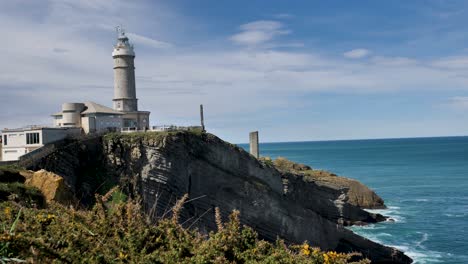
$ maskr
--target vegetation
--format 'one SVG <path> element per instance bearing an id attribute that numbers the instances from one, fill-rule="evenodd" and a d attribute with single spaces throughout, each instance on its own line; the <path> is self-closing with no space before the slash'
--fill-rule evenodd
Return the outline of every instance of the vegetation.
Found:
<path id="1" fill-rule="evenodd" d="M 142 139 L 146 141 L 150 140 L 159 141 L 163 139 L 168 135 L 171 133 L 176 133 L 174 132 L 170 132 L 163 131 L 159 132 L 142 132 L 122 133 L 114 132 L 105 134 L 103 137 L 104 141 L 112 141 L 117 140 L 124 139 L 132 143 L 137 142 Z"/>
<path id="2" fill-rule="evenodd" d="M 14 164 L 10 164 L 12 165 L 1 165 L 0 168 L 0 173 L 4 173 L 6 172 L 13 173 L 17 173 L 21 170 L 23 170 L 23 168 L 18 165 Z"/>
<path id="3" fill-rule="evenodd" d="M 16 182 L 10 183 L 4 183 L 0 182 L 0 202 L 5 201 L 14 201 L 20 205 L 24 206 L 33 207 L 45 207 L 45 200 L 41 192 L 37 189 L 33 187 L 25 186 L 24 184 Z"/>
<path id="4" fill-rule="evenodd" d="M 44 263 L 345 263 L 358 254 L 342 254 L 334 252 L 323 252 L 307 244 L 288 246 L 280 240 L 273 244 L 259 239 L 256 232 L 250 228 L 240 224 L 238 211 L 232 212 L 227 223 L 223 221 L 218 209 L 214 210 L 218 230 L 205 236 L 196 231 L 185 228 L 179 223 L 179 213 L 183 208 L 187 195 L 178 201 L 172 209 L 172 217 L 152 223 L 142 211 L 138 203 L 129 200 L 116 187 L 104 196 L 96 195 L 96 204 L 92 210 L 78 210 L 51 203 L 46 209 L 38 209 L 33 206 L 12 201 L 0 202 L 0 263 L 13 262 Z M 362 260 L 358 263 L 369 263 L 369 260 Z"/>
<path id="5" fill-rule="evenodd" d="M 126 133 L 114 132 L 108 133 L 103 136 L 103 140 L 107 141 L 122 140 L 127 141 L 131 143 L 135 143 L 141 141 L 148 141 L 159 142 L 169 135 L 188 134 L 192 134 L 198 136 L 205 134 L 201 129 L 193 128 L 189 130 L 160 131 L 154 131 L 138 132 Z"/>
<path id="6" fill-rule="evenodd" d="M 21 168 L 9 166 L 0 168 L 0 174 L 6 177 L 0 177 L 0 263 L 163 263 L 347 263 L 360 258 L 358 254 L 344 254 L 333 252 L 325 252 L 313 247 L 306 242 L 301 245 L 287 245 L 281 240 L 271 243 L 260 239 L 254 230 L 239 223 L 240 212 L 234 210 L 227 221 L 221 217 L 220 210 L 216 208 L 214 217 L 217 224 L 217 231 L 204 235 L 190 228 L 197 220 L 181 223 L 179 216 L 188 195 L 179 200 L 171 210 L 173 215 L 155 222 L 144 213 L 138 201 L 132 200 L 118 187 L 111 188 L 105 195 L 96 195 L 95 204 L 89 209 L 77 209 L 55 203 L 47 204 L 40 190 L 23 184 L 24 180 L 21 175 Z M 192 133 L 190 132 L 160 132 L 139 134 L 135 133 L 127 135 L 117 134 L 109 134 L 105 137 L 124 137 L 132 143 L 144 137 L 151 141 L 172 133 Z M 355 263 L 370 263 L 367 259 Z"/>
<path id="7" fill-rule="evenodd" d="M 309 166 L 291 161 L 283 157 L 279 157 L 274 160 L 268 157 L 262 157 L 261 160 L 265 165 L 274 167 L 280 171 L 293 173 L 303 175 L 305 180 L 311 180 L 319 178 L 323 180 L 326 179 L 332 181 L 333 177 L 337 176 L 336 174 L 323 170 L 314 169 Z M 340 180 L 337 177 L 336 180 Z"/>

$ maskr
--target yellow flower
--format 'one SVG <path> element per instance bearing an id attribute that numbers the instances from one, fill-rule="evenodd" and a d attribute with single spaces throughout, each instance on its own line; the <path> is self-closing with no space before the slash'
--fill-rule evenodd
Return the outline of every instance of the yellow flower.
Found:
<path id="1" fill-rule="evenodd" d="M 329 261 L 329 257 L 325 252 L 323 255 L 324 259 L 324 263 L 329 264 L 330 262 Z"/>
<path id="2" fill-rule="evenodd" d="M 121 251 L 119 253 L 119 259 L 126 259 L 128 256 L 129 255 L 125 254 Z"/>
<path id="3" fill-rule="evenodd" d="M 311 251 L 310 253 L 310 246 L 306 243 L 304 243 L 302 247 L 302 251 L 301 249 L 302 254 L 306 255 L 306 256 L 310 255 Z"/>
<path id="4" fill-rule="evenodd" d="M 7 217 L 7 218 L 11 218 L 11 208 L 9 207 L 5 207 L 4 210 L 4 212 Z"/>
<path id="5" fill-rule="evenodd" d="M 337 258 L 338 256 L 338 254 L 334 251 L 330 251 L 332 252 L 328 252 L 327 254 L 330 259 L 332 259 L 332 260 Z"/>

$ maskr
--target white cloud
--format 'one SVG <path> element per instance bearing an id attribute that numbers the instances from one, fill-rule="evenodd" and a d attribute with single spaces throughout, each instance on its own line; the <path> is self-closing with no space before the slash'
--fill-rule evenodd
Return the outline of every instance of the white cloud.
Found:
<path id="1" fill-rule="evenodd" d="M 437 67 L 449 69 L 467 69 L 468 67 L 468 56 L 451 56 L 453 57 L 444 58 L 435 60 L 432 64 L 432 66 Z"/>
<path id="2" fill-rule="evenodd" d="M 456 96 L 449 99 L 449 106 L 450 106 L 455 109 L 460 110 L 468 110 L 468 96 Z"/>
<path id="3" fill-rule="evenodd" d="M 393 66 L 397 67 L 414 65 L 418 63 L 418 61 L 417 60 L 405 57 L 392 57 L 374 56 L 376 57 L 372 57 L 371 61 L 376 64 L 384 66 Z"/>
<path id="4" fill-rule="evenodd" d="M 289 19 L 294 18 L 294 15 L 287 13 L 281 13 L 273 15 L 274 18 L 281 19 Z"/>
<path id="5" fill-rule="evenodd" d="M 355 49 L 348 51 L 343 54 L 344 56 L 345 57 L 351 59 L 357 59 L 366 57 L 371 54 L 371 51 L 370 51 L 366 49 Z"/>
<path id="6" fill-rule="evenodd" d="M 271 40 L 280 35 L 289 34 L 290 32 L 284 29 L 284 25 L 282 23 L 275 21 L 261 20 L 245 24 L 240 26 L 241 32 L 232 36 L 231 35 L 231 40 L 238 44 L 253 46 L 265 43 Z"/>
<path id="7" fill-rule="evenodd" d="M 133 33 L 127 33 L 127 36 L 132 39 L 132 42 L 155 48 L 169 48 L 173 46 L 171 43 L 166 42 L 157 40 L 147 37 Z"/>
<path id="8" fill-rule="evenodd" d="M 4 64 L 0 64 L 0 127 L 20 126 L 37 120 L 42 123 L 49 121 L 49 114 L 59 110 L 60 104 L 67 101 L 78 101 L 93 100 L 106 105 L 111 105 L 113 84 L 111 51 L 115 41 L 114 26 L 122 23 L 129 32 L 130 41 L 137 43 L 136 54 L 137 95 L 141 109 L 152 111 L 152 122 L 190 124 L 198 122 L 197 108 L 200 103 L 205 104 L 208 124 L 212 127 L 225 132 L 237 128 L 229 123 L 236 122 L 246 129 L 253 123 L 262 124 L 260 119 L 266 116 L 256 117 L 258 122 L 250 122 L 253 117 L 283 107 L 292 112 L 299 103 L 288 97 L 316 92 L 351 93 L 379 93 L 405 91 L 457 90 L 468 91 L 468 75 L 463 63 L 463 56 L 424 61 L 405 57 L 386 57 L 376 56 L 364 61 L 329 57 L 313 52 L 296 52 L 283 48 L 290 44 L 297 45 L 290 39 L 275 43 L 277 37 L 290 33 L 281 22 L 273 21 L 257 21 L 242 25 L 239 33 L 230 39 L 236 43 L 249 46 L 261 45 L 262 49 L 225 48 L 230 44 L 225 41 L 209 47 L 171 45 L 171 38 L 152 39 L 148 36 L 161 36 L 174 20 L 160 21 L 147 27 L 155 19 L 139 21 L 142 12 L 155 13 L 161 8 L 148 8 L 129 1 L 113 1 L 119 8 L 103 6 L 92 1 L 61 1 L 51 2 L 50 12 L 41 13 L 42 17 L 34 19 L 30 16 L 8 16 L 8 12 L 0 9 L 0 24 L 16 26 L 2 28 L 3 35 L 8 36 L 2 42 Z M 160 51 L 139 48 L 140 45 L 156 48 L 173 47 Z M 369 56 L 371 51 L 358 52 L 350 57 Z M 464 105 L 462 96 L 452 102 L 457 105 Z M 187 26 L 183 19 L 178 19 L 181 28 Z M 36 101 L 36 95 L 47 95 Z M 128 11 L 120 15 L 120 8 Z M 11 113 L 19 118 L 10 119 Z M 454 64 L 458 67 L 446 67 Z"/>

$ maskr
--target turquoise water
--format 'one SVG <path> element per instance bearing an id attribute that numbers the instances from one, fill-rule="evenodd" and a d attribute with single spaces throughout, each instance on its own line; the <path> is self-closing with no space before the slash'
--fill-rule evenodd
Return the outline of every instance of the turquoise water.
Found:
<path id="1" fill-rule="evenodd" d="M 304 163 L 318 169 L 325 169 L 344 176 L 356 179 L 370 187 L 384 199 L 389 209 L 385 210 L 373 210 L 394 218 L 397 222 L 386 222 L 364 227 L 351 227 L 353 231 L 375 241 L 398 248 L 414 259 L 416 263 L 468 263 L 468 137 L 447 137 L 441 138 L 392 139 L 281 143 L 269 143 L 261 144 L 261 155 L 274 158 L 281 156 L 297 162 Z M 247 144 L 241 146 L 247 149 Z"/>

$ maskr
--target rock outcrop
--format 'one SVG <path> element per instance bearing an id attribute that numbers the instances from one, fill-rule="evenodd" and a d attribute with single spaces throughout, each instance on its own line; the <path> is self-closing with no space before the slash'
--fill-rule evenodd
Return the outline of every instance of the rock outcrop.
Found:
<path id="1" fill-rule="evenodd" d="M 267 157 L 262 159 L 266 164 L 270 163 L 282 173 L 292 173 L 304 177 L 305 181 L 313 182 L 321 186 L 327 186 L 333 189 L 344 189 L 347 203 L 365 209 L 385 209 L 386 207 L 382 198 L 380 197 L 373 191 L 363 184 L 356 180 L 338 176 L 330 172 L 321 170 L 316 170 L 307 165 L 293 162 L 281 157 L 280 157 L 273 161 Z"/>
<path id="2" fill-rule="evenodd" d="M 57 202 L 66 205 L 75 204 L 73 192 L 70 187 L 65 183 L 64 178 L 54 173 L 43 170 L 39 170 L 26 178 L 25 185 L 34 187 L 40 190 L 48 203 L 53 202 Z"/>
<path id="3" fill-rule="evenodd" d="M 344 227 L 345 225 L 375 222 L 382 220 L 381 216 L 368 213 L 355 204 L 350 202 L 349 188 L 312 180 L 298 174 L 278 171 L 275 167 L 261 162 L 237 146 L 227 143 L 210 134 L 197 134 L 185 132 L 165 133 L 112 134 L 106 135 L 99 144 L 87 144 L 77 143 L 46 157 L 38 163 L 37 167 L 43 167 L 62 176 L 78 191 L 91 189 L 90 169 L 86 170 L 87 175 L 83 176 L 83 166 L 91 167 L 99 175 L 92 179 L 105 179 L 101 184 L 117 181 L 123 186 L 130 196 L 141 197 L 145 209 L 154 217 L 171 214 L 169 210 L 176 200 L 188 192 L 191 200 L 185 204 L 180 220 L 188 226 L 196 227 L 202 232 L 207 232 L 216 228 L 213 212 L 215 207 L 219 207 L 224 218 L 234 209 L 240 210 L 242 222 L 254 228 L 264 239 L 275 240 L 279 237 L 289 242 L 300 243 L 306 241 L 325 250 L 335 250 L 345 252 L 358 251 L 376 263 L 410 263 L 412 260 L 396 249 L 384 246 L 359 236 Z M 61 155 L 71 159 L 61 162 Z"/>

